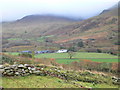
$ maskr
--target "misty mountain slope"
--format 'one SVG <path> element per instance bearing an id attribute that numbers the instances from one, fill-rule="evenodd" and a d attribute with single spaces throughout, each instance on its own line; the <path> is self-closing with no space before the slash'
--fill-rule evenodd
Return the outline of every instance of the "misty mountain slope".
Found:
<path id="1" fill-rule="evenodd" d="M 59 30 L 65 33 L 58 34 L 58 38 L 56 38 L 55 43 L 59 43 L 58 44 L 62 43 L 66 43 L 66 45 L 70 45 L 70 41 L 71 43 L 77 40 L 79 41 L 81 39 L 86 43 L 84 44 L 88 44 L 88 47 L 90 47 L 105 49 L 114 49 L 118 50 L 118 45 L 117 47 L 118 39 L 118 19 L 117 8 L 115 9 L 113 9 L 108 12 L 105 13 L 95 17 L 79 22 L 63 27 L 61 28 L 64 28 Z M 90 39 L 94 39 L 94 41 L 90 41 Z M 70 26 L 71 28 L 69 30 L 68 29 Z M 69 32 L 67 32 L 68 30 Z"/>
<path id="2" fill-rule="evenodd" d="M 26 16 L 19 20 L 16 21 L 19 22 L 27 22 L 28 24 L 28 22 L 32 23 L 33 22 L 38 22 L 36 21 L 40 22 L 44 23 L 45 22 L 49 22 L 47 21 L 51 22 L 55 22 L 59 21 L 57 22 L 64 21 L 64 22 L 67 21 L 65 22 L 74 21 L 76 20 L 65 17 L 52 15 L 29 15 L 27 16 Z"/>
<path id="3" fill-rule="evenodd" d="M 25 31 L 26 32 L 27 32 L 25 35 L 26 36 L 30 37 L 29 36 L 29 35 L 32 36 L 30 35 L 34 36 L 38 35 L 38 36 L 42 34 L 43 36 L 45 32 L 56 29 L 69 24 L 70 23 L 76 22 L 74 21 L 76 20 L 65 18 L 65 17 L 49 16 L 33 15 L 24 17 L 21 19 L 14 22 L 5 23 L 4 22 L 2 26 L 3 26 L 2 30 L 4 34 L 4 35 L 8 35 L 8 32 L 10 36 L 11 34 L 11 37 L 16 37 L 16 36 L 20 37 L 22 36 L 20 35 L 25 36 L 23 35 Z"/>
<path id="4" fill-rule="evenodd" d="M 116 8 L 115 10 L 110 11 L 101 15 L 88 19 L 80 22 L 75 23 L 71 25 L 63 27 L 64 28 L 60 30 L 61 32 L 61 30 L 66 31 L 67 28 L 70 27 L 72 28 L 72 31 L 68 33 L 72 35 L 69 36 L 77 36 L 75 35 L 79 34 L 77 35 L 82 34 L 85 36 L 85 35 L 83 34 L 88 33 L 87 36 L 91 33 L 90 32 L 94 33 L 94 32 L 98 33 L 96 32 L 104 32 L 113 30 L 117 30 L 118 18 L 116 10 L 117 12 Z"/>
<path id="5" fill-rule="evenodd" d="M 2 23 L 2 32 L 3 44 L 3 48 L 5 47 L 20 46 L 27 45 L 31 45 L 31 43 L 40 43 L 42 40 L 43 46 L 44 44 L 44 40 L 49 37 L 51 37 L 46 34 L 46 33 L 58 30 L 60 28 L 66 26 L 75 22 L 77 22 L 76 20 L 72 19 L 65 18 L 57 16 L 53 17 L 55 16 L 37 16 L 37 17 L 32 15 L 31 16 L 27 16 L 19 20 L 11 22 L 8 22 Z"/>
<path id="6" fill-rule="evenodd" d="M 7 47 L 5 46 L 9 47 L 16 46 L 16 41 L 19 42 L 21 42 L 22 43 L 17 46 L 26 45 L 31 45 L 35 44 L 45 47 L 43 46 L 47 45 L 47 47 L 57 47 L 61 44 L 64 44 L 64 46 L 68 47 L 73 45 L 78 42 L 82 39 L 85 45 L 85 48 L 89 47 L 90 48 L 115 49 L 117 50 L 117 45 L 114 43 L 117 43 L 118 37 L 118 15 L 117 8 L 114 8 L 107 12 L 101 14 L 97 16 L 90 18 L 86 20 L 80 21 L 79 22 L 71 19 L 59 17 L 49 16 L 27 16 L 21 19 L 14 22 L 4 23 L 3 26 L 3 36 L 4 42 L 8 42 L 10 43 L 6 43 L 2 46 Z M 93 39 L 94 39 L 94 41 L 90 41 Z M 26 43 L 24 45 L 24 42 L 28 42 Z"/>
<path id="7" fill-rule="evenodd" d="M 103 14 L 107 14 L 109 16 L 110 15 L 118 15 L 118 10 L 120 7 L 120 3 L 117 3 L 117 4 L 108 9 L 104 10 L 100 13 L 100 15 Z M 107 13 L 107 12 L 108 12 L 109 13 Z"/>

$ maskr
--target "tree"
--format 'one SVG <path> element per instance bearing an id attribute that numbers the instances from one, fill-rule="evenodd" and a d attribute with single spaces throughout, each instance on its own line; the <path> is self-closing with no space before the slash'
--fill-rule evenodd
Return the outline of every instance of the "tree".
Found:
<path id="1" fill-rule="evenodd" d="M 67 49 L 65 47 L 61 46 L 60 45 L 60 49 Z"/>
<path id="2" fill-rule="evenodd" d="M 69 51 L 75 52 L 76 51 L 75 47 L 69 47 L 68 50 Z"/>
<path id="3" fill-rule="evenodd" d="M 103 52 L 99 49 L 97 49 L 98 54 L 99 53 L 101 53 Z"/>
<path id="4" fill-rule="evenodd" d="M 68 55 L 71 60 L 72 58 L 75 54 L 75 52 L 71 51 L 70 52 L 69 50 Z"/>
<path id="5" fill-rule="evenodd" d="M 79 41 L 81 42 L 78 42 L 77 46 L 79 47 L 83 47 L 84 46 L 83 41 Z"/>

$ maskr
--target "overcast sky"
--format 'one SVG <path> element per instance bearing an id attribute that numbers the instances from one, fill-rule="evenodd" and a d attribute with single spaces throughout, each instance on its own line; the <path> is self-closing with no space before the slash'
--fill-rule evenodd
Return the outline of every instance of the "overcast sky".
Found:
<path id="1" fill-rule="evenodd" d="M 83 18 L 88 18 L 93 16 L 96 15 L 102 11 L 102 10 L 107 9 L 116 4 L 119 0 L 0 0 L 0 18 L 2 15 L 2 21 L 10 21 L 14 20 L 19 19 L 27 15 L 36 14 L 50 14 L 66 16 L 71 17 L 78 18 L 82 17 Z"/>

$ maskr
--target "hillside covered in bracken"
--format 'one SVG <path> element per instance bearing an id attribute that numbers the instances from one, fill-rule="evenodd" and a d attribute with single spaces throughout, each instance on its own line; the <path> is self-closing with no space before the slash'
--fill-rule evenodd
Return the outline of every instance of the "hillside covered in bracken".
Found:
<path id="1" fill-rule="evenodd" d="M 108 51 L 108 52 L 111 51 L 118 52 L 118 44 L 119 46 L 118 37 L 118 7 L 114 7 L 114 8 L 108 10 L 104 12 L 104 11 L 99 15 L 88 19 L 86 20 L 76 20 L 64 17 L 48 15 L 30 15 L 16 21 L 10 22 L 6 22 L 2 23 L 2 31 L 3 44 L 2 44 L 4 49 L 10 51 L 15 51 L 19 49 L 23 50 L 25 46 L 28 49 L 32 47 L 36 46 L 39 48 L 43 48 L 47 49 L 43 46 L 51 47 L 53 49 L 57 49 L 61 47 L 65 48 L 69 48 L 70 47 L 75 46 L 76 49 L 87 51 L 94 51 L 97 49 L 101 49 L 103 52 Z M 84 46 L 79 48 L 77 45 L 78 42 L 83 42 Z M 12 50 L 10 49 L 11 47 L 12 49 Z"/>

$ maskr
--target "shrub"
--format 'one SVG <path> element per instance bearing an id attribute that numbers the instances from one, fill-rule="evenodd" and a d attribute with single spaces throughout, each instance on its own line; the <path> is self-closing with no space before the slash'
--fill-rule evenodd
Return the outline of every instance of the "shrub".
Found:
<path id="1" fill-rule="evenodd" d="M 70 47 L 69 46 L 68 51 L 74 51 L 72 52 L 78 51 L 74 48 L 76 47 Z"/>
<path id="2" fill-rule="evenodd" d="M 79 41 L 81 42 L 78 42 L 77 46 L 79 47 L 83 47 L 84 46 L 83 41 Z"/>
<path id="3" fill-rule="evenodd" d="M 1 57 L 0 59 L 2 59 L 1 61 L 2 61 L 0 64 L 9 63 L 9 64 L 13 64 L 14 63 L 14 59 L 9 57 L 5 55 L 2 55 L 2 58 Z"/>
<path id="4" fill-rule="evenodd" d="M 75 54 L 75 52 L 70 51 L 69 50 L 68 55 L 71 60 L 72 58 Z"/>
<path id="5" fill-rule="evenodd" d="M 24 57 L 32 58 L 32 55 L 28 53 L 22 53 L 18 55 Z"/>
<path id="6" fill-rule="evenodd" d="M 98 54 L 99 53 L 101 53 L 103 52 L 99 49 L 97 49 Z"/>

